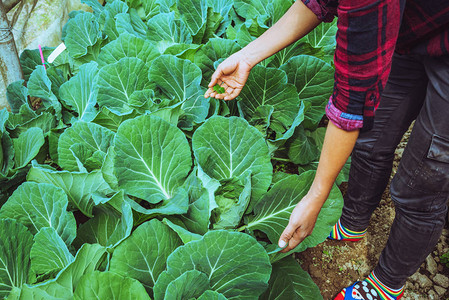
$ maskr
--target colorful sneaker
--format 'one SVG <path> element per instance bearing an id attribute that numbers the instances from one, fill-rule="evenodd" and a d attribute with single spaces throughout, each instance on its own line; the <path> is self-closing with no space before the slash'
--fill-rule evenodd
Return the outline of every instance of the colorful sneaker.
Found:
<path id="1" fill-rule="evenodd" d="M 389 288 L 380 282 L 375 275 L 373 271 L 365 280 L 356 282 L 352 285 L 348 287 L 343 289 L 333 300 L 397 300 L 403 297 L 403 287 L 399 289 L 393 289 Z"/>
<path id="2" fill-rule="evenodd" d="M 358 241 L 362 239 L 366 234 L 367 230 L 362 231 L 358 232 L 359 231 L 353 231 L 343 227 L 339 219 L 338 221 L 333 227 L 328 238 L 329 239 L 333 240 L 354 241 Z"/>

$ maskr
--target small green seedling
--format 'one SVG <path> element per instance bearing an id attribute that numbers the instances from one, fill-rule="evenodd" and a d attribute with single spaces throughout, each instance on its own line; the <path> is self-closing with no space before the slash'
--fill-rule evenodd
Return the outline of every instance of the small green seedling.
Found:
<path id="1" fill-rule="evenodd" d="M 213 89 L 217 94 L 221 94 L 225 93 L 225 89 L 219 85 L 217 83 L 213 88 Z"/>

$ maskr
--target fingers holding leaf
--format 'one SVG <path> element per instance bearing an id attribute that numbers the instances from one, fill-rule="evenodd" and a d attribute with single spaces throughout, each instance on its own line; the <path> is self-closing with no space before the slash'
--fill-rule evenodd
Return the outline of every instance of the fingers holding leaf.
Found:
<path id="1" fill-rule="evenodd" d="M 252 66 L 247 62 L 242 54 L 235 53 L 221 63 L 213 74 L 207 90 L 205 94 L 205 98 L 212 97 L 218 99 L 231 100 L 237 97 L 246 83 Z"/>

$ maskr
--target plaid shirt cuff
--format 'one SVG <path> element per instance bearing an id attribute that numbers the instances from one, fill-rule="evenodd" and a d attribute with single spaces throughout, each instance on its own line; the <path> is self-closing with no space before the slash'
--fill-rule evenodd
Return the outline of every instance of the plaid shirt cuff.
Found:
<path id="1" fill-rule="evenodd" d="M 320 4 L 318 0 L 302 0 L 303 3 L 317 16 L 320 21 L 326 22 L 330 22 L 334 19 L 335 15 L 328 11 L 325 7 Z"/>
<path id="2" fill-rule="evenodd" d="M 363 126 L 363 116 L 361 115 L 350 114 L 340 110 L 334 105 L 331 97 L 326 108 L 326 115 L 332 122 L 337 127 L 346 131 L 350 131 L 362 128 Z"/>

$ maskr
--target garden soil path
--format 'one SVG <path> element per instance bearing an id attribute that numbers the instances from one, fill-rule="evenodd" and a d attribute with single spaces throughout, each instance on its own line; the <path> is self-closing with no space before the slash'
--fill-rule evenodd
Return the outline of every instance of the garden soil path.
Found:
<path id="1" fill-rule="evenodd" d="M 355 243 L 334 241 L 327 240 L 321 244 L 296 255 L 297 259 L 305 270 L 307 270 L 320 289 L 324 299 L 332 299 L 343 288 L 358 280 L 364 279 L 376 265 L 381 252 L 384 247 L 388 237 L 390 228 L 395 215 L 394 206 L 389 195 L 389 189 L 387 189 L 379 206 L 373 214 L 366 236 L 363 240 Z M 449 250 L 449 230 L 447 224 L 436 247 L 419 269 L 407 282 L 403 299 L 449 299 L 449 269 L 440 262 L 440 256 Z M 404 137 L 397 149 L 392 177 L 396 171 L 401 156 L 409 136 L 410 130 Z M 346 186 L 342 186 L 343 193 Z"/>

